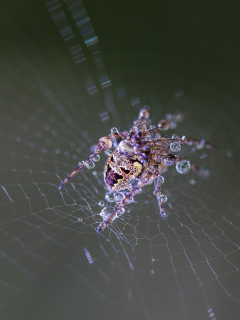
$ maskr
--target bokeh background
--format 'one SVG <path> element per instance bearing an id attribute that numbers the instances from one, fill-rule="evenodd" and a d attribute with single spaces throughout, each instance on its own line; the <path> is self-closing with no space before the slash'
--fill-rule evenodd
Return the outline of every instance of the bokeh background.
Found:
<path id="1" fill-rule="evenodd" d="M 201 1 L 106 1 L 51 1 L 15 1 L 11 0 L 0 4 L 0 122 L 0 174 L 1 181 L 0 200 L 0 299 L 2 319 L 154 319 L 219 319 L 240 319 L 240 264 L 239 177 L 240 73 L 239 12 L 237 0 L 224 3 Z M 144 104 L 150 105 L 152 123 L 156 123 L 170 112 L 184 111 L 185 119 L 173 130 L 167 132 L 210 141 L 219 146 L 217 150 L 195 150 L 189 147 L 183 148 L 182 155 L 194 163 L 210 169 L 209 179 L 201 179 L 192 172 L 180 177 L 172 167 L 165 174 L 164 193 L 169 197 L 166 206 L 169 219 L 161 220 L 152 187 L 146 187 L 143 192 L 111 226 L 98 235 L 95 230 L 102 217 L 98 214 L 106 203 L 102 172 L 106 156 L 102 156 L 94 171 L 83 170 L 59 193 L 58 186 L 68 173 L 82 160 L 87 158 L 91 146 L 115 126 L 126 131 Z"/>

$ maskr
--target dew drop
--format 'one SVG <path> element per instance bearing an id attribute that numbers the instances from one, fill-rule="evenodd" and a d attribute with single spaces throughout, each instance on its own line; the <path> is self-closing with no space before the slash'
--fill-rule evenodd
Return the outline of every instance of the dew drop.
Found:
<path id="1" fill-rule="evenodd" d="M 210 169 L 206 167 L 201 167 L 200 169 L 200 173 L 202 177 L 207 178 L 209 177 L 210 173 Z"/>
<path id="2" fill-rule="evenodd" d="M 117 202 L 121 202 L 123 199 L 124 201 L 125 195 L 122 193 L 116 193 L 114 196 L 114 200 Z"/>
<path id="3" fill-rule="evenodd" d="M 168 199 L 166 195 L 162 194 L 161 195 L 159 198 L 160 201 L 164 203 L 165 201 L 166 203 Z"/>
<path id="4" fill-rule="evenodd" d="M 179 136 L 178 135 L 174 133 L 172 136 L 172 139 L 179 139 Z"/>
<path id="5" fill-rule="evenodd" d="M 131 191 L 136 189 L 137 187 L 138 189 L 139 180 L 135 178 L 135 179 L 130 180 L 128 183 L 128 189 Z"/>
<path id="6" fill-rule="evenodd" d="M 110 130 L 112 134 L 118 133 L 119 132 L 117 128 L 116 127 L 112 127 L 114 128 L 110 128 L 112 129 Z"/>
<path id="7" fill-rule="evenodd" d="M 93 161 L 91 161 L 86 165 L 87 169 L 92 169 L 96 166 L 95 165 Z"/>
<path id="8" fill-rule="evenodd" d="M 157 177 L 157 185 L 160 185 L 164 183 L 164 177 L 160 175 Z"/>
<path id="9" fill-rule="evenodd" d="M 175 156 L 171 155 L 168 155 L 164 160 L 167 165 L 169 166 L 174 164 L 175 162 Z"/>
<path id="10" fill-rule="evenodd" d="M 106 206 L 105 205 L 104 201 L 99 201 L 98 205 L 102 207 Z"/>
<path id="11" fill-rule="evenodd" d="M 183 135 L 181 139 L 183 140 L 181 141 L 185 141 L 187 139 L 185 135 Z"/>
<path id="12" fill-rule="evenodd" d="M 109 192 L 105 194 L 105 197 L 106 201 L 110 202 L 114 202 L 114 194 Z"/>
<path id="13" fill-rule="evenodd" d="M 202 143 L 198 144 L 195 145 L 196 149 L 200 150 L 204 148 L 204 144 Z"/>
<path id="14" fill-rule="evenodd" d="M 181 145 L 177 142 L 174 142 L 170 143 L 170 148 L 172 152 L 179 152 L 181 149 Z"/>
<path id="15" fill-rule="evenodd" d="M 121 215 L 125 213 L 125 209 L 126 208 L 123 207 L 119 208 L 119 210 L 117 212 L 118 215 Z"/>
<path id="16" fill-rule="evenodd" d="M 134 202 L 134 198 L 132 197 L 130 197 L 127 201 L 127 203 L 131 203 Z"/>
<path id="17" fill-rule="evenodd" d="M 96 155 L 93 159 L 94 162 L 98 162 L 100 159 L 100 155 Z"/>
<path id="18" fill-rule="evenodd" d="M 189 180 L 189 182 L 191 185 L 195 185 L 197 182 L 195 178 L 193 178 Z"/>
<path id="19" fill-rule="evenodd" d="M 112 214 L 114 210 L 114 208 L 110 206 L 106 206 L 108 207 L 104 207 L 101 211 L 100 214 L 105 222 L 106 221 L 107 221 Z"/>
<path id="20" fill-rule="evenodd" d="M 169 128 L 171 129 L 175 129 L 177 126 L 177 122 L 173 121 L 170 121 L 169 124 Z"/>
<path id="21" fill-rule="evenodd" d="M 158 124 L 158 128 L 161 130 L 168 130 L 169 128 L 169 122 L 165 120 L 161 120 Z"/>
<path id="22" fill-rule="evenodd" d="M 164 211 L 161 215 L 162 219 L 164 220 L 168 218 L 168 214 L 165 212 Z"/>
<path id="23" fill-rule="evenodd" d="M 108 156 L 109 156 L 113 153 L 116 148 L 113 146 L 111 148 L 103 152 L 107 155 Z"/>
<path id="24" fill-rule="evenodd" d="M 179 174 L 183 174 L 187 173 L 190 169 L 190 161 L 186 160 L 182 160 L 184 161 L 181 161 L 177 163 L 176 164 L 176 170 Z"/>

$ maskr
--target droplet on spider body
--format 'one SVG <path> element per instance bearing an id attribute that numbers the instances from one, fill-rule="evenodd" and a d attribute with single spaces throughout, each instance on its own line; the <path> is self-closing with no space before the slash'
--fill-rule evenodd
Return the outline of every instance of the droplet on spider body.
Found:
<path id="1" fill-rule="evenodd" d="M 197 144 L 195 145 L 196 149 L 200 150 L 204 148 L 204 141 L 203 143 L 202 140 L 200 144 Z"/>
<path id="2" fill-rule="evenodd" d="M 161 120 L 158 124 L 158 128 L 162 130 L 168 130 L 169 128 L 169 122 L 165 120 Z"/>
<path id="3" fill-rule="evenodd" d="M 137 179 L 133 179 L 129 181 L 128 184 L 128 189 L 131 191 L 136 189 L 137 187 L 138 189 L 139 180 Z"/>
<path id="4" fill-rule="evenodd" d="M 107 156 L 109 156 L 113 153 L 116 148 L 112 145 L 113 146 L 109 149 L 105 151 L 104 151 Z"/>
<path id="5" fill-rule="evenodd" d="M 161 194 L 159 198 L 160 201 L 164 203 L 165 201 L 166 203 L 168 199 L 166 195 L 162 194 Z"/>
<path id="6" fill-rule="evenodd" d="M 121 215 L 125 213 L 125 209 L 126 208 L 123 207 L 119 208 L 119 210 L 117 212 L 118 215 Z"/>
<path id="7" fill-rule="evenodd" d="M 176 171 L 180 174 L 186 174 L 190 169 L 190 161 L 186 160 L 182 160 L 184 161 L 181 161 L 177 163 L 176 164 Z"/>
<path id="8" fill-rule="evenodd" d="M 175 162 L 175 156 L 173 155 L 168 155 L 164 160 L 167 165 L 170 166 L 174 164 Z"/>
<path id="9" fill-rule="evenodd" d="M 119 133 L 118 129 L 116 127 L 112 127 L 114 128 L 110 128 L 112 129 L 110 130 L 112 134 Z"/>
<path id="10" fill-rule="evenodd" d="M 94 162 L 98 162 L 100 159 L 100 155 L 96 155 L 93 159 Z"/>
<path id="11" fill-rule="evenodd" d="M 197 182 L 198 181 L 194 178 L 193 178 L 189 180 L 189 182 L 191 185 L 195 185 Z"/>
<path id="12" fill-rule="evenodd" d="M 106 206 L 108 207 L 104 207 L 101 211 L 100 214 L 105 222 L 106 221 L 107 221 L 112 214 L 114 210 L 114 208 L 110 206 Z"/>
<path id="13" fill-rule="evenodd" d="M 181 146 L 180 143 L 176 142 L 172 142 L 171 144 L 170 142 L 170 148 L 172 152 L 179 152 L 181 150 Z"/>
<path id="14" fill-rule="evenodd" d="M 92 161 L 90 161 L 86 166 L 87 169 L 93 169 L 95 166 L 94 162 Z"/>
<path id="15" fill-rule="evenodd" d="M 183 135 L 181 139 L 183 140 L 181 141 L 185 141 L 187 139 L 185 135 Z"/>
<path id="16" fill-rule="evenodd" d="M 157 177 L 157 182 L 156 180 L 158 186 L 159 185 L 160 185 L 164 183 L 164 177 L 160 175 Z"/>
<path id="17" fill-rule="evenodd" d="M 114 198 L 114 194 L 110 192 L 109 192 L 105 194 L 105 199 L 109 202 L 114 202 L 115 201 Z"/>
<path id="18" fill-rule="evenodd" d="M 132 197 L 130 197 L 127 201 L 127 203 L 131 203 L 134 202 L 134 198 Z"/>
<path id="19" fill-rule="evenodd" d="M 162 219 L 164 220 L 168 218 L 168 214 L 165 212 L 164 211 L 161 215 Z"/>
<path id="20" fill-rule="evenodd" d="M 122 193 L 117 193 L 114 195 L 114 199 L 116 202 L 120 202 L 125 199 L 125 195 Z"/>

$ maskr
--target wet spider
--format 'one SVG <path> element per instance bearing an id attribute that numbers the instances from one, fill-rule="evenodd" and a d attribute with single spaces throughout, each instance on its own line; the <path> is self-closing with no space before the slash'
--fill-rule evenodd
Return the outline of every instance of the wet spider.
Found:
<path id="1" fill-rule="evenodd" d="M 143 108 L 140 112 L 138 117 L 129 131 L 119 133 L 117 128 L 112 128 L 110 134 L 106 137 L 100 138 L 93 154 L 90 155 L 87 160 L 81 162 L 75 170 L 69 175 L 65 179 L 60 186 L 59 189 L 63 188 L 67 181 L 73 177 L 76 173 L 86 166 L 89 169 L 94 167 L 94 162 L 100 159 L 99 154 L 104 150 L 109 156 L 104 171 L 104 180 L 107 188 L 111 193 L 116 194 L 122 191 L 129 191 L 126 195 L 121 194 L 120 200 L 112 211 L 105 210 L 105 214 L 102 214 L 103 220 L 97 228 L 97 232 L 103 230 L 117 215 L 124 213 L 124 205 L 132 200 L 134 195 L 141 193 L 143 186 L 154 183 L 155 192 L 158 202 L 161 215 L 164 219 L 165 215 L 163 204 L 166 200 L 166 196 L 161 193 L 161 184 L 165 181 L 161 174 L 167 170 L 168 166 L 176 164 L 176 169 L 178 173 L 183 174 L 188 172 L 190 168 L 204 177 L 200 169 L 188 161 L 181 158 L 176 154 L 181 148 L 181 144 L 195 145 L 199 149 L 204 147 L 209 148 L 215 148 L 204 140 L 197 140 L 187 139 L 184 135 L 181 139 L 174 133 L 171 138 L 161 137 L 158 131 L 163 131 L 177 125 L 175 124 L 183 119 L 183 114 L 167 115 L 167 120 L 161 120 L 156 128 L 154 125 L 147 128 L 146 121 L 149 116 L 148 108 Z"/>

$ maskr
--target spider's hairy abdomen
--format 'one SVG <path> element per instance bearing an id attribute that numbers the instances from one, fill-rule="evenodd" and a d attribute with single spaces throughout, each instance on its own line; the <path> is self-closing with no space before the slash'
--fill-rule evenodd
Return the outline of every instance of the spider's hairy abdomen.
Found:
<path id="1" fill-rule="evenodd" d="M 114 192 L 122 191 L 128 189 L 128 182 L 133 179 L 139 176 L 143 171 L 143 166 L 141 162 L 134 157 L 130 157 L 124 154 L 121 154 L 117 148 L 108 159 L 106 163 L 104 173 L 104 177 L 105 183 L 109 191 Z"/>

